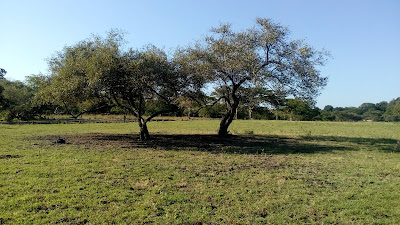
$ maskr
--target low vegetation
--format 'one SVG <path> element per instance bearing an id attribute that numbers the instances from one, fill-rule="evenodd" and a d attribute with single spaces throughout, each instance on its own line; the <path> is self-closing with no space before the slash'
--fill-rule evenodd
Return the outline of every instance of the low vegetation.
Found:
<path id="1" fill-rule="evenodd" d="M 400 215 L 400 193 L 398 189 L 400 182 L 400 154 L 397 149 L 397 142 L 400 138 L 400 123 L 353 123 L 266 121 L 234 121 L 229 129 L 232 135 L 224 139 L 217 138 L 216 132 L 219 125 L 218 120 L 197 120 L 193 121 L 171 121 L 151 122 L 147 125 L 153 132 L 153 139 L 146 142 L 138 141 L 139 128 L 131 123 L 100 123 L 29 125 L 0 125 L 0 224 L 42 224 L 46 223 L 79 224 L 143 224 L 147 223 L 166 224 L 288 224 L 292 223 L 331 224 L 396 224 Z M 55 139 L 66 138 L 66 144 L 54 144 Z"/>

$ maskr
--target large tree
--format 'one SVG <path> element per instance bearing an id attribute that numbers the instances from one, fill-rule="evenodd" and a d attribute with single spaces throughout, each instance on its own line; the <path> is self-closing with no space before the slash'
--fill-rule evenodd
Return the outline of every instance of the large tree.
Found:
<path id="1" fill-rule="evenodd" d="M 122 51 L 120 47 L 122 40 L 119 33 L 110 33 L 107 39 L 96 38 L 96 44 L 99 49 L 96 56 L 90 64 L 95 65 L 92 69 L 88 71 L 92 82 L 97 84 L 106 95 L 109 101 L 135 116 L 138 120 L 138 124 L 140 128 L 140 140 L 146 140 L 150 138 L 147 123 L 155 117 L 159 115 L 177 110 L 180 102 L 184 99 L 195 99 L 196 96 L 202 96 L 200 88 L 202 85 L 201 80 L 197 79 L 186 71 L 180 64 L 181 56 L 178 50 L 171 60 L 164 51 L 154 46 L 150 45 L 138 50 L 130 49 L 127 51 Z M 146 117 L 145 112 L 150 106 L 152 109 Z"/>
<path id="2" fill-rule="evenodd" d="M 159 115 L 173 111 L 177 109 L 175 102 L 178 98 L 182 89 L 185 84 L 181 78 L 180 73 L 174 70 L 172 63 L 168 59 L 166 54 L 161 50 L 153 46 L 149 46 L 144 49 L 138 51 L 132 49 L 125 53 L 119 58 L 118 67 L 110 73 L 100 73 L 98 79 L 102 81 L 101 87 L 103 86 L 111 102 L 126 110 L 137 118 L 140 129 L 140 140 L 146 140 L 150 138 L 149 132 L 147 126 L 147 122 Z M 150 115 L 145 116 L 145 112 L 149 105 L 153 105 L 156 101 L 156 109 L 153 109 Z"/>
<path id="3" fill-rule="evenodd" d="M 85 113 L 93 111 L 106 105 L 104 98 L 104 94 L 94 87 L 90 81 L 88 75 L 88 70 L 91 58 L 95 56 L 95 47 L 92 42 L 84 40 L 73 46 L 66 47 L 61 51 L 53 55 L 48 61 L 49 69 L 51 74 L 47 77 L 43 75 L 36 77 L 41 81 L 38 83 L 40 87 L 35 98 L 36 105 L 51 105 L 55 106 L 57 112 L 63 112 L 69 114 L 73 118 L 77 118 Z"/>
<path id="4" fill-rule="evenodd" d="M 147 123 L 158 115 L 176 110 L 182 96 L 192 96 L 201 89 L 196 88 L 197 84 L 181 67 L 177 60 L 169 59 L 164 51 L 153 46 L 147 46 L 139 50 L 130 49 L 124 50 L 124 42 L 123 32 L 113 30 L 108 33 L 106 38 L 99 36 L 94 36 L 71 47 L 67 47 L 61 52 L 54 56 L 49 62 L 52 73 L 48 91 L 50 96 L 67 106 L 67 104 L 83 106 L 87 103 L 96 104 L 104 102 L 120 107 L 137 118 L 140 129 L 140 140 L 146 140 L 150 138 Z M 152 109 L 149 115 L 144 115 L 150 105 Z"/>
<path id="5" fill-rule="evenodd" d="M 327 51 L 318 51 L 301 40 L 289 40 L 289 30 L 269 19 L 257 18 L 255 27 L 242 31 L 233 31 L 230 24 L 224 24 L 211 30 L 212 34 L 188 50 L 192 57 L 193 72 L 204 74 L 213 87 L 224 88 L 226 94 L 221 96 L 227 104 L 227 110 L 220 123 L 218 134 L 225 137 L 228 133 L 228 128 L 232 121 L 237 108 L 242 97 L 239 91 L 241 87 L 251 88 L 260 87 L 273 92 L 282 93 L 286 96 L 299 97 L 310 100 L 317 96 L 320 88 L 326 86 L 327 78 L 321 76 L 317 66 L 323 65 L 328 55 Z"/>

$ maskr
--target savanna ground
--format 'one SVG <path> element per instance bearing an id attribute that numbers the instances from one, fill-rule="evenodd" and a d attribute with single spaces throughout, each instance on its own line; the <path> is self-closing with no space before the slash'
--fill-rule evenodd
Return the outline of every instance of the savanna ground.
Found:
<path id="1" fill-rule="evenodd" d="M 0 224 L 143 224 L 147 223 L 164 224 L 296 224 L 300 223 L 319 224 L 400 224 L 400 155 L 396 143 L 400 138 L 400 123 L 344 123 L 322 122 L 254 121 L 234 121 L 230 129 L 233 135 L 222 141 L 216 135 L 219 121 L 213 120 L 194 121 L 178 121 L 150 122 L 149 127 L 153 139 L 147 142 L 138 141 L 138 128 L 136 123 L 99 123 L 31 125 L 0 125 Z M 53 144 L 58 137 L 65 137 L 68 144 Z"/>

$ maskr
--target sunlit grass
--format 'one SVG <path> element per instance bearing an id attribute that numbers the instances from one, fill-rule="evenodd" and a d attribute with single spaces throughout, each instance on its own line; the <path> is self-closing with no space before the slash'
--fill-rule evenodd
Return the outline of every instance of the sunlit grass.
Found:
<path id="1" fill-rule="evenodd" d="M 91 147 L 86 145 L 78 146 L 72 144 L 56 145 L 49 140 L 37 137 L 75 135 L 93 133 L 124 134 L 138 134 L 137 123 L 109 123 L 34 125 L 0 125 L 0 224 L 42 224 L 46 223 L 85 224 L 142 224 L 146 223 L 169 224 L 284 224 L 292 223 L 331 224 L 396 224 L 400 215 L 400 191 L 400 153 L 396 152 L 396 140 L 400 140 L 400 123 L 349 123 L 262 121 L 234 121 L 230 129 L 231 133 L 249 138 L 267 137 L 277 143 L 265 143 L 265 153 L 258 154 L 227 149 L 223 146 L 213 151 L 153 148 L 125 148 L 117 146 Z M 149 129 L 151 134 L 215 134 L 218 128 L 218 120 L 205 121 L 176 121 L 150 122 Z M 280 140 L 285 138 L 293 141 L 290 146 Z M 306 146 L 312 146 L 313 151 L 307 151 Z M 272 147 L 279 150 L 270 151 Z"/>

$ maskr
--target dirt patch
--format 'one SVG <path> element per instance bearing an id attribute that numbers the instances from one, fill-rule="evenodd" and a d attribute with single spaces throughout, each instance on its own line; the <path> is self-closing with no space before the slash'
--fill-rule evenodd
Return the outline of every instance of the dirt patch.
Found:
<path id="1" fill-rule="evenodd" d="M 138 135 L 132 134 L 118 134 L 88 133 L 90 134 L 68 135 L 64 135 L 61 137 L 66 139 L 66 145 L 70 144 L 93 149 L 120 148 L 134 149 L 147 148 L 170 150 L 187 150 L 217 152 L 224 152 L 248 154 L 267 153 L 274 154 L 285 153 L 311 153 L 321 151 L 328 151 L 333 150 L 333 146 L 325 146 L 307 143 L 297 138 L 280 137 L 276 136 L 246 135 L 233 135 L 223 138 L 216 135 L 202 135 L 198 134 L 192 135 L 180 135 L 158 134 L 153 134 L 151 140 L 145 141 L 140 141 Z M 50 136 L 37 137 L 41 140 L 45 140 L 44 144 L 50 144 L 55 145 L 54 141 L 58 139 L 60 136 Z M 336 145 L 335 150 L 339 149 Z"/>

